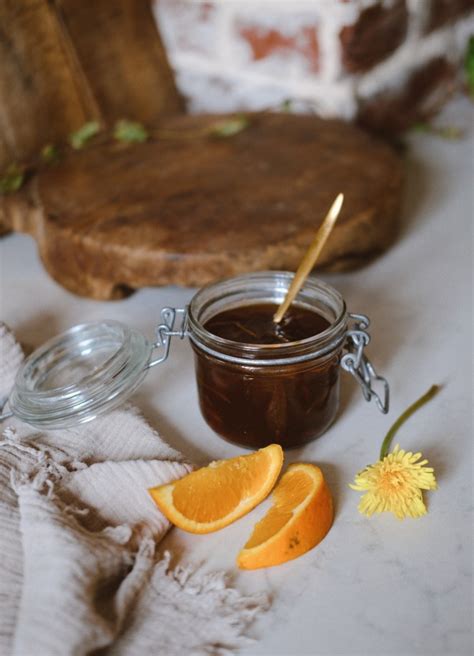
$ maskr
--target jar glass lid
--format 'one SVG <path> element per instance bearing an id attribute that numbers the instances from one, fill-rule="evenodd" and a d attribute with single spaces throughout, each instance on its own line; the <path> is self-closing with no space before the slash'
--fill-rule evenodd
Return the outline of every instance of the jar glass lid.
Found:
<path id="1" fill-rule="evenodd" d="M 11 412 L 23 421 L 37 427 L 52 428 L 68 427 L 89 421 L 119 405 L 130 396 L 146 375 L 153 346 L 142 334 L 116 321 L 103 321 L 78 325 L 50 340 L 31 354 L 24 362 L 17 374 L 9 402 Z"/>

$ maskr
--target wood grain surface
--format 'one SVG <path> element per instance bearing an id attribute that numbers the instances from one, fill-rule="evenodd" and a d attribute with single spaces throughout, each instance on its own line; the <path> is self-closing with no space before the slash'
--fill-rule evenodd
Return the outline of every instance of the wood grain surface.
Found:
<path id="1" fill-rule="evenodd" d="M 63 141 L 87 121 L 96 120 L 106 125 L 118 119 L 127 118 L 146 122 L 158 120 L 159 116 L 183 111 L 184 105 L 178 93 L 152 14 L 150 0 L 0 0 L 0 171 L 14 161 L 25 163 L 38 156 L 44 145 Z"/>
<path id="2" fill-rule="evenodd" d="M 75 293 L 100 299 L 117 298 L 141 286 L 173 284 L 195 286 L 238 273 L 266 269 L 295 269 L 338 192 L 345 193 L 344 207 L 318 263 L 318 268 L 336 271 L 354 268 L 379 254 L 391 244 L 396 234 L 402 182 L 402 163 L 391 147 L 353 126 L 340 121 L 285 114 L 255 114 L 250 126 L 230 139 L 184 137 L 217 121 L 215 116 L 178 116 L 161 120 L 161 129 L 178 131 L 182 138 L 155 139 L 145 144 L 126 145 L 114 143 L 91 146 L 80 152 L 72 152 L 58 164 L 42 170 L 21 193 L 0 199 L 0 218 L 12 228 L 35 236 L 46 270 L 60 283 Z"/>

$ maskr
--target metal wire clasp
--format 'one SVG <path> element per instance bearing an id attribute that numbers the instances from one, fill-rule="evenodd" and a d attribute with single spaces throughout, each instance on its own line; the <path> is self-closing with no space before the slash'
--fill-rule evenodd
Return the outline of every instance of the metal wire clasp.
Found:
<path id="1" fill-rule="evenodd" d="M 147 368 L 150 368 L 165 361 L 169 354 L 171 342 L 171 338 L 175 336 L 183 339 L 187 333 L 188 308 L 174 308 L 166 307 L 161 310 L 161 315 L 162 323 L 156 329 L 156 340 L 153 346 L 154 349 L 161 349 L 161 355 L 148 363 Z M 179 326 L 175 325 L 179 316 L 180 321 Z"/>
<path id="2" fill-rule="evenodd" d="M 370 337 L 366 330 L 371 323 L 366 315 L 349 313 L 349 317 L 355 322 L 354 327 L 348 330 L 346 348 L 348 352 L 341 358 L 341 365 L 343 369 L 352 374 L 361 387 L 364 397 L 368 401 L 374 399 L 377 406 L 382 413 L 387 413 L 389 409 L 389 385 L 386 379 L 378 374 L 364 352 L 365 346 L 369 343 Z M 382 387 L 380 394 L 373 388 L 373 383 L 381 383 Z"/>

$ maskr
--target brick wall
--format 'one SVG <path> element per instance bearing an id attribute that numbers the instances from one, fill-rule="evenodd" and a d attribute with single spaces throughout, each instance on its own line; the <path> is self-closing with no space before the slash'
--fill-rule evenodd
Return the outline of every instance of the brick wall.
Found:
<path id="1" fill-rule="evenodd" d="M 453 88 L 469 35 L 474 33 L 474 0 L 155 0 L 155 14 L 182 92 L 187 97 L 190 110 L 215 112 L 265 108 L 278 105 L 290 97 L 298 110 L 314 108 L 322 115 L 356 119 L 379 130 L 400 130 L 436 109 Z"/>

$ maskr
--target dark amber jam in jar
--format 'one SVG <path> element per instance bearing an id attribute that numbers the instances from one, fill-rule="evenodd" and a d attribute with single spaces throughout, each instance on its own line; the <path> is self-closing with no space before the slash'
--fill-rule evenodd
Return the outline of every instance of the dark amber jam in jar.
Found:
<path id="1" fill-rule="evenodd" d="M 193 298 L 189 310 L 189 333 L 195 355 L 198 392 L 201 410 L 206 421 L 216 432 L 228 440 L 249 448 L 258 448 L 276 442 L 287 448 L 295 447 L 310 441 L 324 433 L 335 418 L 339 402 L 339 366 L 347 325 L 347 314 L 343 299 L 335 289 L 314 278 L 308 279 L 288 313 L 279 325 L 274 324 L 272 318 L 276 308 L 283 299 L 294 274 L 283 272 L 264 272 L 230 279 L 205 287 Z"/>
<path id="2" fill-rule="evenodd" d="M 210 332 L 220 337 L 242 343 L 257 344 L 273 344 L 294 342 L 314 336 L 326 330 L 330 325 L 328 321 L 315 311 L 294 305 L 289 308 L 279 323 L 273 322 L 273 317 L 278 308 L 278 305 L 266 303 L 239 307 L 235 309 L 223 311 L 206 322 L 204 327 Z"/>

